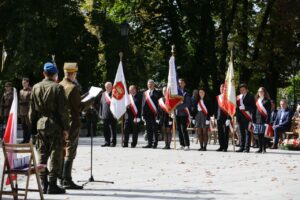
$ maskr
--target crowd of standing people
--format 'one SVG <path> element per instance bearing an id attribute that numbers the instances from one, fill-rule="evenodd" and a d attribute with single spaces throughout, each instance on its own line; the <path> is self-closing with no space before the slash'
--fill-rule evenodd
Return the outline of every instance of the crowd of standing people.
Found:
<path id="1" fill-rule="evenodd" d="M 23 88 L 19 93 L 19 116 L 21 120 L 23 129 L 23 143 L 28 143 L 31 138 L 36 147 L 38 154 L 38 162 L 49 166 L 45 172 L 40 173 L 44 193 L 51 194 L 60 194 L 65 193 L 65 189 L 84 189 L 79 185 L 75 184 L 72 178 L 72 170 L 73 162 L 76 156 L 81 125 L 80 115 L 83 111 L 87 117 L 88 135 L 95 134 L 97 127 L 97 119 L 100 118 L 103 123 L 104 141 L 103 147 L 115 147 L 117 143 L 117 122 L 110 110 L 113 86 L 111 82 L 105 82 L 105 91 L 97 97 L 86 102 L 80 101 L 85 97 L 81 93 L 78 81 L 76 77 L 78 69 L 77 63 L 64 63 L 64 79 L 58 83 L 58 68 L 52 63 L 45 63 L 43 69 L 44 79 L 30 88 L 28 77 L 22 79 Z M 224 90 L 224 85 L 220 85 L 220 94 L 216 97 L 208 97 L 208 88 L 201 88 L 190 95 L 186 88 L 186 83 L 184 79 L 178 79 L 179 93 L 182 97 L 182 101 L 173 112 L 169 113 L 166 104 L 167 88 L 163 86 L 162 91 L 155 88 L 155 82 L 150 79 L 147 83 L 147 90 L 139 92 L 135 85 L 129 85 L 129 99 L 130 103 L 125 114 L 124 121 L 124 137 L 121 142 L 123 148 L 129 147 L 130 134 L 132 135 L 131 148 L 135 148 L 138 143 L 138 135 L 141 129 L 141 125 L 145 124 L 147 143 L 143 148 L 157 148 L 159 140 L 159 130 L 162 134 L 165 144 L 164 149 L 171 149 L 172 133 L 174 122 L 179 136 L 180 149 L 187 151 L 190 150 L 190 139 L 188 127 L 192 126 L 197 134 L 200 146 L 199 151 L 207 151 L 208 134 L 213 118 L 217 121 L 218 138 L 220 147 L 216 151 L 228 152 L 229 132 L 234 125 L 234 121 L 223 108 Z M 250 152 L 252 132 L 257 135 L 259 148 L 257 153 L 266 153 L 267 136 L 274 134 L 272 149 L 277 149 L 280 134 L 290 129 L 293 113 L 288 107 L 285 99 L 280 100 L 280 108 L 277 112 L 274 104 L 265 88 L 260 87 L 255 96 L 250 93 L 246 84 L 242 84 L 238 87 L 240 93 L 237 98 L 237 109 L 236 120 L 238 129 L 239 147 L 238 152 Z M 2 124 L 6 124 L 13 99 L 13 84 L 8 81 L 5 85 L 5 90 L 0 103 L 0 109 Z M 1 130 L 1 138 L 5 131 Z M 61 186 L 58 186 L 58 179 Z"/>

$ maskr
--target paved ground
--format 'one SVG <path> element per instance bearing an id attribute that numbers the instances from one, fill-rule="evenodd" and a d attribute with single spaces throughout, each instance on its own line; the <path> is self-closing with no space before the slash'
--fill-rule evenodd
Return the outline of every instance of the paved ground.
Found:
<path id="1" fill-rule="evenodd" d="M 115 184 L 103 183 L 88 183 L 83 191 L 73 191 L 69 190 L 67 194 L 63 195 L 45 195 L 45 199 L 68 199 L 77 200 L 86 198 L 90 200 L 98 199 L 107 200 L 125 200 L 129 199 L 156 200 L 189 200 L 240 199 L 244 200 L 249 199 L 255 199 L 274 200 L 281 199 L 286 200 L 299 199 L 300 193 L 300 152 L 277 150 L 268 150 L 267 154 L 254 154 L 255 148 L 251 153 L 215 152 L 217 145 L 208 145 L 208 152 L 202 152 L 196 151 L 198 145 L 192 144 L 192 150 L 187 152 L 179 150 L 145 149 L 140 148 L 144 143 L 143 138 L 139 138 L 140 143 L 137 148 L 133 149 L 129 148 L 124 149 L 118 145 L 116 148 L 100 147 L 100 143 L 103 142 L 102 138 L 96 138 L 94 150 L 94 166 L 93 175 L 96 180 L 107 181 L 113 181 Z M 81 138 L 77 158 L 74 165 L 73 174 L 75 180 L 87 180 L 90 176 L 90 143 L 88 138 Z M 29 199 L 39 199 L 37 194 L 29 193 Z M 2 152 L 0 152 L 0 163 L 2 168 L 3 159 Z M 163 147 L 163 142 L 160 142 L 159 147 Z"/>

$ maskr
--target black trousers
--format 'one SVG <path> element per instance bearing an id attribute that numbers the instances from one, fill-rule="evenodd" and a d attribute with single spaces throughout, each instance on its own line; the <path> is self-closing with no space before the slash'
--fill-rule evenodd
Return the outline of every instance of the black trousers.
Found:
<path id="1" fill-rule="evenodd" d="M 226 126 L 224 121 L 218 120 L 217 122 L 218 132 L 218 136 L 220 147 L 222 150 L 226 150 L 228 149 L 229 133 L 229 126 Z"/>
<path id="2" fill-rule="evenodd" d="M 188 120 L 187 116 L 177 116 L 176 119 L 177 126 L 177 130 L 179 134 L 179 137 L 180 145 L 185 147 L 185 146 L 189 147 L 190 145 L 189 137 L 187 129 L 187 124 Z"/>
<path id="3" fill-rule="evenodd" d="M 134 147 L 137 145 L 139 129 L 139 123 L 134 123 L 133 119 L 127 119 L 125 122 L 124 133 L 125 131 L 124 145 L 127 146 L 128 146 L 129 139 L 129 135 L 132 134 L 132 141 L 131 146 L 135 146 Z"/>
<path id="4" fill-rule="evenodd" d="M 258 142 L 259 150 L 265 150 L 266 149 L 266 145 L 264 144 L 266 144 L 265 140 L 264 133 L 260 133 L 256 135 L 258 135 Z"/>
<path id="5" fill-rule="evenodd" d="M 114 144 L 115 146 L 117 142 L 116 137 L 116 125 L 117 121 L 114 119 L 104 119 L 104 133 L 105 143 L 109 145 L 110 145 L 110 143 Z M 111 137 L 112 135 L 112 139 L 111 141 Z"/>
<path id="6" fill-rule="evenodd" d="M 249 121 L 244 118 L 242 118 L 238 120 L 240 132 L 240 148 L 243 149 L 249 150 L 250 149 L 251 139 L 251 134 L 249 130 L 248 131 Z"/>
<path id="7" fill-rule="evenodd" d="M 148 145 L 153 146 L 157 146 L 158 142 L 158 124 L 156 122 L 154 117 L 147 116 L 143 117 L 145 118 L 146 124 L 146 129 L 147 133 Z M 154 142 L 153 139 L 153 135 L 154 137 Z"/>

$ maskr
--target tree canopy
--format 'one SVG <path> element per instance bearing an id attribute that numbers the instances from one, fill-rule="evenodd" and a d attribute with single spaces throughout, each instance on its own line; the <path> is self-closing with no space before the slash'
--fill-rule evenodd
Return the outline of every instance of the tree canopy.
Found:
<path id="1" fill-rule="evenodd" d="M 277 95 L 277 89 L 289 86 L 294 75 L 299 71 L 300 55 L 300 23 L 299 18 L 300 2 L 296 0 L 151 0 L 54 0 L 50 1 L 42 0 L 2 0 L 0 4 L 0 42 L 7 52 L 7 59 L 3 70 L 0 75 L 1 80 L 12 80 L 16 82 L 23 76 L 29 76 L 32 80 L 37 81 L 41 79 L 42 64 L 47 61 L 51 61 L 51 55 L 55 55 L 57 65 L 61 71 L 64 61 L 75 61 L 79 63 L 80 70 L 79 79 L 83 86 L 87 87 L 91 84 L 101 85 L 106 81 L 113 81 L 119 61 L 118 52 L 124 51 L 124 69 L 126 78 L 129 84 L 133 83 L 145 89 L 147 78 L 153 78 L 159 85 L 167 82 L 168 60 L 171 54 L 171 45 L 176 45 L 176 63 L 179 76 L 185 78 L 190 89 L 197 88 L 202 85 L 214 96 L 218 91 L 219 86 L 224 80 L 231 46 L 234 54 L 234 65 L 237 76 L 237 83 L 247 83 L 254 93 L 259 86 L 265 86 L 274 99 Z M 120 24 L 128 22 L 130 28 L 128 36 L 121 36 L 120 31 Z"/>

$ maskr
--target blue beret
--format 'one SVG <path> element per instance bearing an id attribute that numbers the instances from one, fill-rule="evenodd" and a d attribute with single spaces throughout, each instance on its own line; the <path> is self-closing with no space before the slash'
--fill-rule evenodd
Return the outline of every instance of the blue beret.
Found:
<path id="1" fill-rule="evenodd" d="M 44 72 L 46 72 L 50 74 L 57 74 L 58 73 L 58 69 L 57 68 L 53 63 L 48 62 L 44 64 Z"/>

